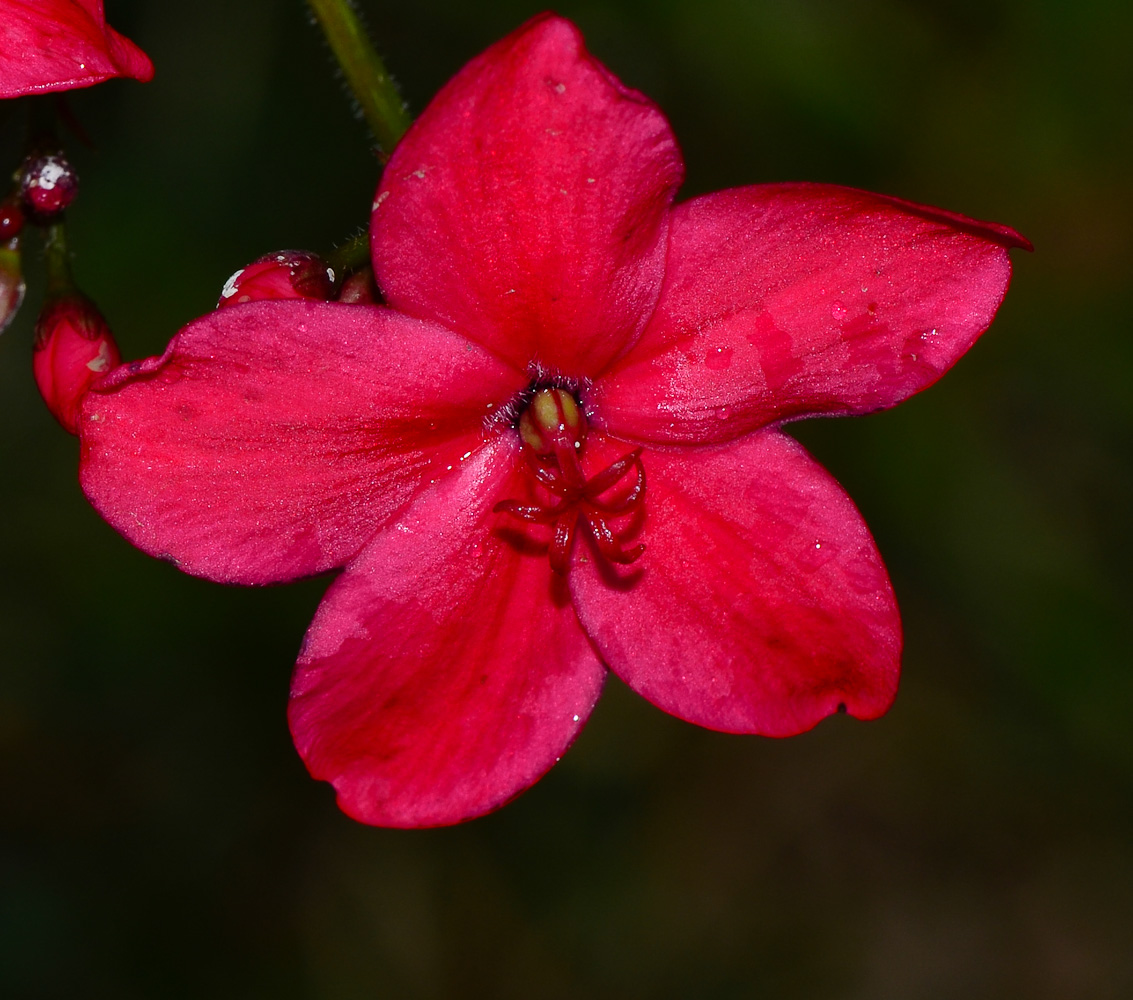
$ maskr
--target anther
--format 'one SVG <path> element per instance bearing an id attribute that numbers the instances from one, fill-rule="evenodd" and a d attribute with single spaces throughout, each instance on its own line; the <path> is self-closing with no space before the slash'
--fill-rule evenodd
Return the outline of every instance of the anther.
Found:
<path id="1" fill-rule="evenodd" d="M 520 418 L 519 430 L 522 440 L 539 458 L 557 456 L 561 449 L 568 448 L 576 451 L 581 448 L 587 429 L 585 418 L 573 396 L 562 388 L 544 388 L 537 392 Z"/>
<path id="2" fill-rule="evenodd" d="M 531 477 L 552 496 L 547 504 L 505 500 L 495 504 L 494 512 L 505 513 L 525 522 L 553 525 L 553 535 L 547 552 L 553 571 L 564 576 L 569 570 L 571 551 L 580 521 L 590 531 L 601 555 L 612 563 L 632 564 L 645 550 L 641 543 L 627 549 L 607 520 L 634 512 L 644 503 L 645 477 L 640 447 L 626 454 L 588 480 L 581 465 L 581 453 L 587 430 L 586 420 L 574 396 L 562 388 L 546 388 L 537 391 L 520 418 L 518 427 Z M 604 501 L 603 497 L 632 473 L 637 473 L 632 486 L 624 493 Z"/>

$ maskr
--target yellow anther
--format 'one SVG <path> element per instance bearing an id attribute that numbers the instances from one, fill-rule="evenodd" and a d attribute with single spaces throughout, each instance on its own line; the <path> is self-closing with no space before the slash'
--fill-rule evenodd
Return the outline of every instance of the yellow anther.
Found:
<path id="1" fill-rule="evenodd" d="M 551 456 L 563 448 L 579 449 L 586 434 L 586 421 L 574 397 L 562 388 L 546 388 L 538 391 L 520 418 L 519 431 L 522 439 L 538 456 Z"/>

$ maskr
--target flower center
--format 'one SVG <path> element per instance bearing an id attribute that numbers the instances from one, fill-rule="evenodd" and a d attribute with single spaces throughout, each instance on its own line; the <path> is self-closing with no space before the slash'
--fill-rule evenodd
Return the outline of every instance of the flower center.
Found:
<path id="1" fill-rule="evenodd" d="M 638 447 L 587 479 L 580 461 L 587 430 L 586 418 L 573 394 L 561 388 L 539 388 L 521 416 L 518 426 L 528 471 L 537 485 L 549 495 L 547 503 L 523 503 L 512 499 L 497 503 L 493 511 L 507 513 L 526 522 L 554 525 L 554 530 L 548 553 L 552 570 L 564 576 L 568 571 L 571 548 L 580 521 L 591 532 L 600 553 L 613 563 L 630 564 L 645 551 L 641 542 L 628 549 L 609 524 L 610 519 L 634 513 L 644 503 L 645 475 Z M 626 492 L 614 489 L 633 472 L 637 474 Z"/>

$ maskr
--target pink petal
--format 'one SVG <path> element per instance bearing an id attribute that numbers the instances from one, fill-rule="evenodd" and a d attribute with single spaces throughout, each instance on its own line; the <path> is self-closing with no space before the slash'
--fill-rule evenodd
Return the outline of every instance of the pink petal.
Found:
<path id="1" fill-rule="evenodd" d="M 625 87 L 586 51 L 576 27 L 558 17 L 542 14 L 471 62 L 440 92 L 399 145 L 385 171 L 372 218 L 373 270 L 392 307 L 451 327 L 521 368 L 534 362 L 549 370 L 577 376 L 591 375 L 634 342 L 654 306 L 663 276 L 668 209 L 682 174 L 681 159 L 665 117 L 642 95 Z"/>
<path id="2" fill-rule="evenodd" d="M 498 438 L 381 532 L 331 588 L 309 630 L 294 678 L 289 716 L 296 745 L 313 776 L 334 783 L 341 808 L 354 818 L 374 825 L 412 827 L 450 824 L 491 811 L 531 785 L 557 761 L 583 725 L 599 694 L 605 671 L 579 626 L 563 586 L 552 579 L 545 554 L 528 552 L 508 541 L 506 516 L 492 513 L 493 502 L 524 490 L 515 436 Z"/>
<path id="3" fill-rule="evenodd" d="M 113 526 L 144 551 L 171 559 L 188 572 L 227 582 L 268 583 L 320 572 L 348 562 L 378 528 L 430 482 L 483 446 L 483 420 L 526 382 L 524 377 L 448 331 L 380 308 L 299 301 L 267 301 L 216 311 L 184 328 L 162 358 L 118 368 L 88 395 L 81 419 L 83 486 L 93 504 Z"/>
<path id="4" fill-rule="evenodd" d="M 811 183 L 740 188 L 693 200 L 674 210 L 666 285 L 655 315 L 639 343 L 596 388 L 590 403 L 609 432 L 637 440 L 708 443 L 728 440 L 774 421 L 818 413 L 863 413 L 891 406 L 936 381 L 985 331 L 1004 296 L 1010 275 L 1007 248 L 1030 245 L 1009 229 L 854 190 Z"/>
<path id="5" fill-rule="evenodd" d="M 596 558 L 592 548 L 576 548 L 570 580 L 580 621 L 610 668 L 641 694 L 667 712 L 717 730 L 785 736 L 805 731 L 842 706 L 858 718 L 874 718 L 888 709 L 897 688 L 901 639 L 898 613 L 886 571 L 864 522 L 843 490 L 796 442 L 775 430 L 762 431 L 725 448 L 643 453 L 647 480 L 643 556 L 631 566 L 616 570 Z"/>
<path id="6" fill-rule="evenodd" d="M 106 24 L 102 0 L 0 0 L 0 98 L 89 86 L 111 77 L 127 76 L 146 82 L 153 77 L 153 65 L 141 49 Z"/>

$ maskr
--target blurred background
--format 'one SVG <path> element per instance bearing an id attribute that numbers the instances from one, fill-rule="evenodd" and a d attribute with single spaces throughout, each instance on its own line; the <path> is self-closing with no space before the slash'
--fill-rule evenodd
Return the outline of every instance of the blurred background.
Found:
<path id="1" fill-rule="evenodd" d="M 90 510 L 76 485 L 77 443 L 58 428 L 35 395 L 28 355 L 42 279 L 32 263 L 28 307 L 0 340 L 0 988 L 4 997 L 417 998 L 1120 998 L 1133 996 L 1133 576 L 1133 287 L 1133 6 L 1116 0 L 563 0 L 599 58 L 668 113 L 688 161 L 686 195 L 755 182 L 802 179 L 846 183 L 1012 224 L 1033 240 L 994 327 L 940 385 L 894 410 L 862 419 L 791 426 L 862 507 L 892 574 L 907 629 L 902 691 L 888 716 L 869 724 L 838 716 L 798 739 L 779 741 L 712 734 L 663 715 L 612 678 L 589 726 L 558 768 L 504 811 L 457 828 L 412 833 L 364 828 L 337 812 L 330 787 L 308 779 L 284 721 L 291 663 L 327 580 L 256 591 L 202 583 L 133 550 Z M 78 278 L 109 318 L 127 358 L 159 353 L 179 326 L 212 308 L 227 276 L 262 253 L 288 246 L 324 250 L 366 224 L 379 167 L 301 0 L 107 0 L 109 21 L 148 51 L 158 70 L 151 85 L 116 80 L 69 98 L 97 148 L 70 145 L 84 185 L 69 215 Z M 414 113 L 471 56 L 541 9 L 532 3 L 362 0 L 360 6 Z M 3 164 L 18 162 L 17 120 L 3 107 Z"/>

